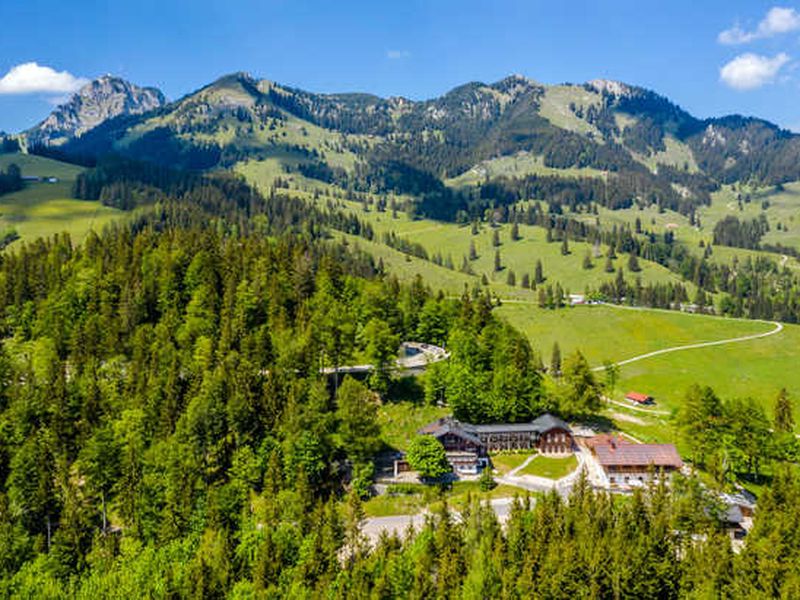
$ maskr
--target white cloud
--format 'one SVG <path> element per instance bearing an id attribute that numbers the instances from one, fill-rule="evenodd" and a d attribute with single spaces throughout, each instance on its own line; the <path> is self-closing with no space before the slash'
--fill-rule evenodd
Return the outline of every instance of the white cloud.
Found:
<path id="1" fill-rule="evenodd" d="M 13 66 L 0 80 L 0 94 L 27 94 L 34 93 L 57 94 L 67 94 L 75 92 L 86 83 L 86 79 L 76 77 L 66 71 L 59 72 L 48 66 L 42 66 L 35 62 L 30 62 Z"/>
<path id="2" fill-rule="evenodd" d="M 748 43 L 758 39 L 768 38 L 800 29 L 800 14 L 794 8 L 778 7 L 772 7 L 753 32 L 744 30 L 737 24 L 727 30 L 721 32 L 718 36 L 718 41 L 723 44 L 732 45 Z"/>
<path id="3" fill-rule="evenodd" d="M 738 56 L 723 66 L 720 70 L 720 80 L 735 90 L 744 91 L 755 89 L 774 81 L 782 67 L 788 63 L 790 59 L 786 53 L 780 53 L 772 58 L 751 53 L 746 53 Z"/>
<path id="4" fill-rule="evenodd" d="M 386 55 L 388 59 L 392 60 L 396 60 L 408 58 L 411 56 L 411 52 L 407 50 L 388 50 Z"/>

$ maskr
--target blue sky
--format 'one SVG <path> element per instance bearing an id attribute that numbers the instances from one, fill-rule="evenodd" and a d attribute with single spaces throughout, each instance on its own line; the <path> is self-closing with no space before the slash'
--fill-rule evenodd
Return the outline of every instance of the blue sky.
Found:
<path id="1" fill-rule="evenodd" d="M 494 81 L 516 72 L 546 83 L 608 78 L 645 86 L 666 95 L 699 117 L 732 113 L 753 114 L 800 131 L 800 12 L 800 4 L 727 0 L 617 1 L 613 2 L 510 0 L 478 1 L 466 0 L 341 1 L 267 0 L 147 0 L 127 1 L 1 0 L 0 7 L 0 130 L 18 131 L 34 124 L 83 80 L 112 72 L 139 84 L 159 86 L 173 100 L 229 72 L 243 70 L 262 77 L 314 91 L 361 91 L 419 99 L 436 96 L 466 81 Z"/>

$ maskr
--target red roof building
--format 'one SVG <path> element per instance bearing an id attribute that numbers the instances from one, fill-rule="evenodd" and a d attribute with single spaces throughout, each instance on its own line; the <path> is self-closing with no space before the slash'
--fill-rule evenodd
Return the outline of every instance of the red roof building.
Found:
<path id="1" fill-rule="evenodd" d="M 641 482 L 648 480 L 651 474 L 661 475 L 679 470 L 684 465 L 675 446 L 671 444 L 637 444 L 628 442 L 617 436 L 602 436 L 602 440 L 594 438 L 587 440 L 587 444 L 612 485 L 621 484 L 626 485 L 636 481 Z"/>
<path id="2" fill-rule="evenodd" d="M 651 404 L 655 401 L 652 396 L 642 393 L 632 391 L 627 393 L 625 397 L 628 400 L 636 404 Z"/>

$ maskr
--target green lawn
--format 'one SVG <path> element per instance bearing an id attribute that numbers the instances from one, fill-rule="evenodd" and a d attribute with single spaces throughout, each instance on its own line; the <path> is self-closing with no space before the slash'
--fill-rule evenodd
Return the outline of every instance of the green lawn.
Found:
<path id="1" fill-rule="evenodd" d="M 521 452 L 517 453 L 497 453 L 491 455 L 491 461 L 494 468 L 502 474 L 506 474 L 518 467 L 533 453 L 530 452 Z"/>
<path id="2" fill-rule="evenodd" d="M 0 155 L 0 169 L 12 162 L 19 165 L 24 175 L 53 176 L 60 180 L 56 183 L 31 182 L 21 191 L 0 196 L 0 230 L 14 228 L 19 234 L 22 241 L 31 241 L 41 237 L 49 237 L 56 233 L 67 232 L 71 235 L 73 242 L 80 243 L 90 230 L 100 231 L 106 224 L 116 219 L 127 217 L 126 213 L 102 205 L 98 202 L 71 199 L 73 181 L 82 168 L 33 155 Z"/>
<path id="3" fill-rule="evenodd" d="M 380 517 L 396 515 L 415 514 L 420 513 L 427 504 L 424 493 L 416 494 L 391 495 L 385 494 L 379 495 L 369 499 L 363 505 L 364 511 L 367 517 Z"/>
<path id="4" fill-rule="evenodd" d="M 566 457 L 536 456 L 526 467 L 521 470 L 519 474 L 524 475 L 531 475 L 551 479 L 560 479 L 565 476 L 574 471 L 577 466 L 577 459 L 573 454 Z"/>

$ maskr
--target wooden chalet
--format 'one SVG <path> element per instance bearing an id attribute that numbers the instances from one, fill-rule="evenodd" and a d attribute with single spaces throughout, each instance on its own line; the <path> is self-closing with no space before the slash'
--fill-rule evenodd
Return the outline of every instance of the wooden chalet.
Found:
<path id="1" fill-rule="evenodd" d="M 487 424 L 477 425 L 461 422 L 451 417 L 442 418 L 420 429 L 418 433 L 434 436 L 441 441 L 447 451 L 474 451 L 481 455 L 491 451 L 535 449 L 543 453 L 554 454 L 571 453 L 575 444 L 569 425 L 562 420 L 550 414 L 544 414 L 529 423 L 503 424 Z"/>

